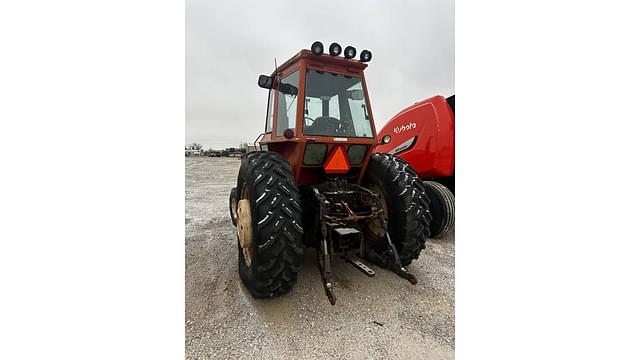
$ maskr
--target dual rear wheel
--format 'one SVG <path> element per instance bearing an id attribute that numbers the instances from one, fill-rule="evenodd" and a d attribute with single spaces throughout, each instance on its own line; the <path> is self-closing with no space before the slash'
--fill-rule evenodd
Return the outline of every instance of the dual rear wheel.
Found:
<path id="1" fill-rule="evenodd" d="M 241 280 L 255 298 L 262 298 L 276 296 L 289 291 L 295 283 L 302 260 L 303 253 L 302 236 L 302 211 L 299 192 L 295 184 L 289 164 L 279 154 L 271 152 L 251 152 L 243 159 L 238 176 L 237 185 L 230 194 L 230 209 L 232 221 L 236 227 L 238 238 L 238 265 Z"/>
<path id="2" fill-rule="evenodd" d="M 389 154 L 378 153 L 373 155 L 369 162 L 363 181 L 363 186 L 381 195 L 390 238 L 397 250 L 403 266 L 409 265 L 413 260 L 418 258 L 421 252 L 426 246 L 426 241 L 430 234 L 431 215 L 429 209 L 429 199 L 425 194 L 424 185 L 410 165 L 402 159 Z M 386 248 L 386 240 L 384 236 L 384 231 L 378 219 L 370 221 L 364 232 L 374 249 L 382 253 Z"/>

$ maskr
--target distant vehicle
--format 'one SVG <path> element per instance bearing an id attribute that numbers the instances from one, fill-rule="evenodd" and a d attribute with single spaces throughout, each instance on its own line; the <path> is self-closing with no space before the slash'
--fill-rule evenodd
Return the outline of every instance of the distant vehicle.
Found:
<path id="1" fill-rule="evenodd" d="M 190 149 L 185 149 L 185 156 L 188 157 L 195 156 L 199 156 L 202 154 L 202 150 Z"/>

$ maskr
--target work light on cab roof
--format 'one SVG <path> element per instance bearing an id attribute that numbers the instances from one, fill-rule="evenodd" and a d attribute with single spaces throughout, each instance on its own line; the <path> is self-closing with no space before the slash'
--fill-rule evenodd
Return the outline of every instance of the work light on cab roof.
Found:
<path id="1" fill-rule="evenodd" d="M 331 56 L 337 56 L 341 54 L 342 48 L 339 44 L 334 42 L 334 43 L 331 44 L 329 48 L 329 52 Z"/>
<path id="2" fill-rule="evenodd" d="M 324 47 L 321 41 L 315 41 L 311 47 L 311 52 L 316 55 L 323 55 Z M 341 45 L 334 41 L 329 48 L 329 55 L 334 56 L 339 56 L 342 51 Z M 351 46 L 347 46 L 344 50 L 344 59 L 352 59 L 356 57 L 357 52 L 355 47 Z M 362 50 L 360 54 L 360 62 L 366 63 L 370 61 L 372 57 L 371 51 L 367 50 Z"/>
<path id="3" fill-rule="evenodd" d="M 418 281 L 405 267 L 424 250 L 431 219 L 423 185 L 408 166 L 393 155 L 377 153 L 376 147 L 387 140 L 378 141 L 364 73 L 371 58 L 371 51 L 362 50 L 358 61 L 355 47 L 331 43 L 325 55 L 323 43 L 315 41 L 309 50 L 303 49 L 275 69 L 271 75 L 259 75 L 258 86 L 268 90 L 267 111 L 264 132 L 256 139 L 258 151 L 247 153 L 242 159 L 237 184 L 230 193 L 230 211 L 232 222 L 237 228 L 240 278 L 254 297 L 265 298 L 282 294 L 290 290 L 297 278 L 306 245 L 316 249 L 325 293 L 332 305 L 336 302 L 334 281 L 331 270 L 331 257 L 338 254 L 368 276 L 373 277 L 376 273 L 365 264 L 365 260 L 390 270 L 414 284 Z"/>
<path id="4" fill-rule="evenodd" d="M 351 46 L 347 46 L 345 49 L 345 58 L 347 59 L 351 59 L 355 57 L 356 55 L 356 51 L 355 47 Z"/>

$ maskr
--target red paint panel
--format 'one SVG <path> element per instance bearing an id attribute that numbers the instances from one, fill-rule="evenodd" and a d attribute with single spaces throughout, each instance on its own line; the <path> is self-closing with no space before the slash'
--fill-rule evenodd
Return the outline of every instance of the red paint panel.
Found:
<path id="1" fill-rule="evenodd" d="M 410 163 L 421 178 L 427 178 L 449 176 L 453 174 L 455 157 L 454 136 L 454 114 L 443 96 L 435 96 L 416 103 L 406 108 L 396 115 L 379 131 L 377 136 L 379 141 L 386 135 L 390 136 L 391 140 L 388 144 L 380 145 L 376 148 L 376 152 L 392 153 L 407 142 L 411 144 L 411 139 L 415 138 L 410 147 L 394 154 Z"/>

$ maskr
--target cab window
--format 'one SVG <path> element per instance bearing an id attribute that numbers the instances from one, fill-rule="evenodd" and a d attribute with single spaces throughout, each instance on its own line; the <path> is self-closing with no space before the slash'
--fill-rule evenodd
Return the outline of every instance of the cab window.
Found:
<path id="1" fill-rule="evenodd" d="M 362 80 L 357 77 L 312 69 L 307 69 L 306 78 L 304 120 L 303 132 L 307 135 L 358 137 L 372 138 L 371 122 L 365 99 Z"/>
<path id="2" fill-rule="evenodd" d="M 297 116 L 297 98 L 299 82 L 299 70 L 296 71 L 282 79 L 278 87 L 278 105 L 277 128 L 276 135 L 282 136 L 287 128 L 295 129 Z"/>
<path id="3" fill-rule="evenodd" d="M 268 100 L 268 104 L 266 118 L 265 133 L 271 132 L 272 130 L 272 124 L 273 118 L 272 114 L 273 110 L 273 104 L 275 95 L 275 91 L 272 89 L 269 90 Z"/>

